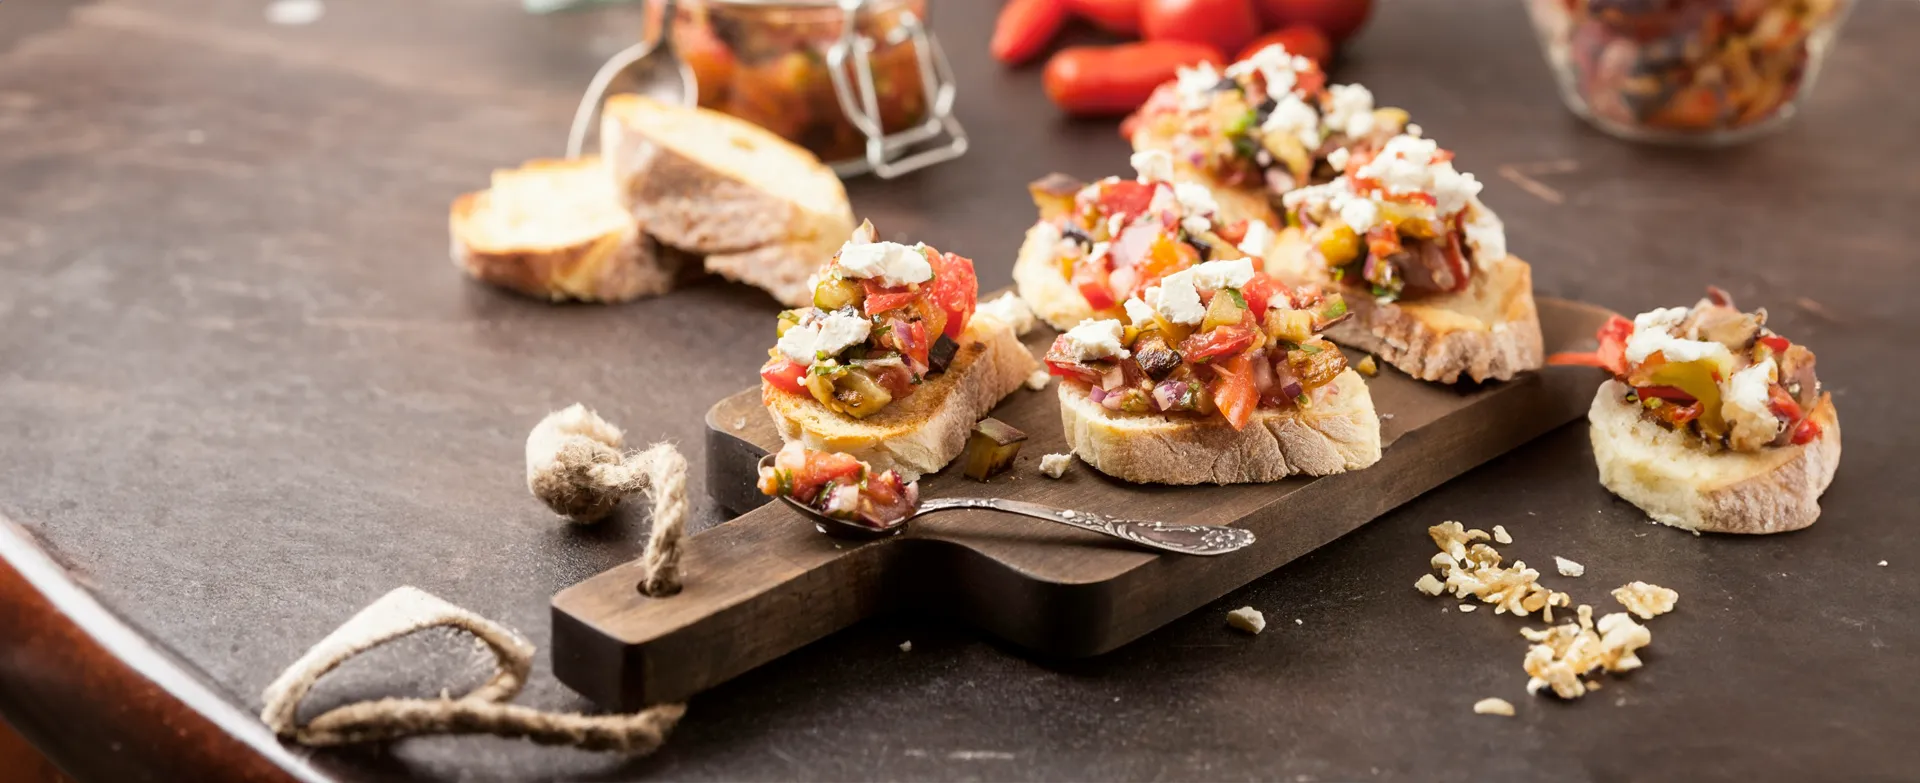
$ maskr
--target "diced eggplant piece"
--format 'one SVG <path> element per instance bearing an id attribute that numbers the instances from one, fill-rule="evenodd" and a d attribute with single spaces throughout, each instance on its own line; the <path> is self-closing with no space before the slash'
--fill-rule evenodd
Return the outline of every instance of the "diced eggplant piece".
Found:
<path id="1" fill-rule="evenodd" d="M 864 301 L 864 287 L 856 282 L 842 278 L 829 276 L 822 280 L 815 289 L 813 300 L 815 306 L 823 310 L 832 311 L 847 307 L 857 307 Z"/>
<path id="2" fill-rule="evenodd" d="M 1072 212 L 1076 194 L 1085 187 L 1085 183 L 1068 175 L 1060 173 L 1053 173 L 1029 184 L 1029 192 L 1042 220 L 1049 220 Z"/>
<path id="3" fill-rule="evenodd" d="M 1695 325 L 1700 340 L 1725 345 L 1733 354 L 1744 354 L 1750 352 L 1759 336 L 1766 317 L 1764 309 L 1754 313 L 1744 313 L 1729 307 L 1716 307 L 1700 308 Z"/>
<path id="4" fill-rule="evenodd" d="M 1155 381 L 1163 380 L 1175 369 L 1180 366 L 1182 358 L 1178 351 L 1171 347 L 1162 336 L 1156 333 L 1147 333 L 1136 342 L 1133 349 L 1134 357 L 1145 375 Z"/>
<path id="5" fill-rule="evenodd" d="M 929 350 L 928 362 L 932 372 L 943 372 L 947 370 L 956 356 L 959 348 L 956 342 L 943 333 L 935 341 Z"/>
<path id="6" fill-rule="evenodd" d="M 1304 310 L 1285 310 L 1271 307 L 1267 312 L 1263 326 L 1265 332 L 1271 339 L 1297 344 L 1306 342 L 1312 339 L 1314 332 L 1315 314 Z"/>
<path id="7" fill-rule="evenodd" d="M 1011 467 L 1028 435 L 996 419 L 986 417 L 976 425 L 965 447 L 963 455 L 964 475 L 979 481 L 985 481 Z"/>
<path id="8" fill-rule="evenodd" d="M 1330 383 L 1348 367 L 1345 357 L 1334 345 L 1321 338 L 1300 344 L 1298 348 L 1288 351 L 1286 355 L 1287 371 L 1302 383 L 1307 391 Z"/>
<path id="9" fill-rule="evenodd" d="M 1237 296 L 1226 291 L 1220 291 L 1215 294 L 1210 302 L 1203 321 L 1198 330 L 1204 333 L 1217 327 L 1238 325 L 1243 319 L 1245 310 Z"/>
<path id="10" fill-rule="evenodd" d="M 865 372 L 857 369 L 847 371 L 834 378 L 832 397 L 840 411 L 857 418 L 864 418 L 878 412 L 892 401 L 892 394 Z"/>
<path id="11" fill-rule="evenodd" d="M 783 337 L 789 328 L 799 325 L 801 310 L 784 310 L 779 314 L 776 327 L 776 337 Z"/>

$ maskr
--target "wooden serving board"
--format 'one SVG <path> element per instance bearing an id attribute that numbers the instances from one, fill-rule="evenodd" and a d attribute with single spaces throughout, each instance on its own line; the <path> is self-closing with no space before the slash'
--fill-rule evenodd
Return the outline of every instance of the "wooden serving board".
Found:
<path id="1" fill-rule="evenodd" d="M 637 562 L 617 567 L 558 593 L 552 604 L 554 671 L 562 681 L 599 703 L 617 709 L 679 701 L 876 613 L 908 608 L 946 612 L 1040 655 L 1078 658 L 1111 651 L 1357 528 L 1402 503 L 1583 414 L 1594 390 L 1594 374 L 1579 368 L 1551 368 L 1504 383 L 1450 386 L 1422 383 L 1385 366 L 1368 384 L 1382 420 L 1383 459 L 1369 469 L 1323 478 L 1296 478 L 1263 485 L 1180 487 L 1133 485 L 1110 479 L 1078 461 L 1061 480 L 1048 479 L 1036 470 L 1041 455 L 1066 451 L 1055 389 L 1017 391 L 991 414 L 1030 435 L 1013 469 L 985 484 L 966 479 L 955 466 L 921 480 L 925 497 L 991 495 L 1119 516 L 1248 528 L 1259 540 L 1244 550 L 1213 558 L 1158 554 L 1091 533 L 991 511 L 955 511 L 923 518 L 903 535 L 862 544 L 829 538 L 783 504 L 770 504 L 753 489 L 757 460 L 781 442 L 754 388 L 724 399 L 709 410 L 708 484 L 721 504 L 742 516 L 689 538 L 681 562 L 686 586 L 679 595 L 657 600 L 639 593 Z M 1542 298 L 1539 308 L 1547 352 L 1587 349 L 1608 311 L 1579 303 Z M 1025 342 L 1040 353 L 1055 333 L 1041 326 Z"/>

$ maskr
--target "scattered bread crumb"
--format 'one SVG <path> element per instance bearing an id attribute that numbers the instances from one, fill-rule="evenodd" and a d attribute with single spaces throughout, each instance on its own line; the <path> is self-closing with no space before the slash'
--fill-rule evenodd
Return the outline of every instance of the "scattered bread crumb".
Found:
<path id="1" fill-rule="evenodd" d="M 1524 617 L 1537 610 L 1545 621 L 1552 622 L 1552 608 L 1572 605 L 1569 594 L 1554 591 L 1538 583 L 1539 571 L 1526 567 L 1524 561 L 1517 561 L 1510 567 L 1501 567 L 1502 556 L 1492 547 L 1480 542 L 1491 538 L 1485 531 L 1465 529 L 1458 521 L 1450 521 L 1429 528 L 1429 535 L 1441 551 L 1430 560 L 1430 565 L 1444 575 L 1444 590 L 1460 598 L 1472 596 L 1494 606 L 1495 614 L 1510 613 Z M 1416 586 L 1430 595 L 1440 595 L 1431 589 L 1431 581 L 1424 578 Z"/>
<path id="2" fill-rule="evenodd" d="M 900 651 L 904 653 L 911 652 L 913 646 L 911 640 L 907 641 L 904 641 L 898 645 Z"/>
<path id="3" fill-rule="evenodd" d="M 1227 616 L 1228 625 L 1239 630 L 1256 635 L 1262 632 L 1266 626 L 1263 614 L 1249 606 L 1230 611 Z"/>
<path id="4" fill-rule="evenodd" d="M 1497 525 L 1493 527 L 1492 535 L 1495 542 L 1502 545 L 1513 544 L 1513 539 L 1503 526 Z"/>
<path id="5" fill-rule="evenodd" d="M 1599 680 L 1587 679 L 1584 684 L 1589 692 L 1600 690 L 1603 687 Z"/>
<path id="6" fill-rule="evenodd" d="M 1613 597 L 1631 612 L 1644 620 L 1672 611 L 1677 602 L 1678 595 L 1677 591 L 1640 581 L 1635 581 L 1612 591 Z"/>
<path id="7" fill-rule="evenodd" d="M 326 9 L 323 0 L 275 0 L 266 7 L 265 16 L 271 24 L 286 26 L 304 26 L 318 21 L 324 16 Z"/>
<path id="8" fill-rule="evenodd" d="M 1473 711 L 1477 714 L 1488 715 L 1511 716 L 1515 715 L 1515 709 L 1509 701 L 1495 697 L 1489 697 L 1477 701 L 1473 706 Z"/>
<path id="9" fill-rule="evenodd" d="M 1040 369 L 1034 371 L 1025 382 L 1026 387 L 1033 390 L 1040 390 L 1044 389 L 1048 386 L 1051 379 L 1050 373 L 1044 369 Z"/>
<path id="10" fill-rule="evenodd" d="M 1363 375 L 1369 377 L 1373 377 L 1377 375 L 1378 371 L 1378 366 L 1375 357 L 1371 355 L 1367 355 L 1356 365 L 1356 369 Z"/>
<path id="11" fill-rule="evenodd" d="M 1888 561 L 1882 560 L 1877 563 L 1878 566 L 1884 567 L 1888 565 Z"/>
<path id="12" fill-rule="evenodd" d="M 1555 561 L 1557 570 L 1562 576 L 1573 577 L 1577 578 L 1583 575 L 1585 570 L 1584 565 L 1560 556 L 1555 556 Z"/>
<path id="13" fill-rule="evenodd" d="M 1059 479 L 1071 465 L 1073 459 L 1071 453 L 1056 453 L 1043 455 L 1040 460 L 1039 467 L 1040 472 L 1054 479 Z"/>
<path id="14" fill-rule="evenodd" d="M 1610 672 L 1630 671 L 1643 665 L 1635 651 L 1651 643 L 1651 632 L 1623 612 L 1609 614 L 1601 618 L 1595 626 L 1569 623 L 1542 630 L 1521 628 L 1521 635 L 1533 643 L 1523 660 L 1523 667 L 1530 677 L 1527 688 L 1530 694 L 1547 688 L 1562 699 L 1580 698 L 1590 689 L 1581 678 L 1597 668 Z"/>
<path id="15" fill-rule="evenodd" d="M 1418 590 L 1430 596 L 1437 596 L 1444 592 L 1447 586 L 1430 573 L 1422 576 L 1414 585 Z"/>
<path id="16" fill-rule="evenodd" d="M 743 416 L 735 419 L 732 423 L 732 429 L 737 430 L 735 431 L 742 430 L 748 425 L 748 419 Z"/>
<path id="17" fill-rule="evenodd" d="M 1303 620 L 1299 618 L 1296 618 L 1295 621 L 1296 625 L 1303 625 Z"/>
<path id="18" fill-rule="evenodd" d="M 1472 604 L 1462 603 L 1457 607 L 1459 612 L 1466 613 L 1470 613 L 1477 610 L 1477 606 Z"/>

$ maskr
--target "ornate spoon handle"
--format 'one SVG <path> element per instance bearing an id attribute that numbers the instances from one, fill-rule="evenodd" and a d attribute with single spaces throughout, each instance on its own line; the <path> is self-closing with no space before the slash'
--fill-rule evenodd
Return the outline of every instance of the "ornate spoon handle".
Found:
<path id="1" fill-rule="evenodd" d="M 1183 554 L 1210 556 L 1231 552 L 1252 544 L 1256 537 L 1249 531 L 1227 527 L 1204 525 L 1174 525 L 1156 521 L 1125 519 L 1019 501 L 994 498 L 942 498 L 923 502 L 915 516 L 951 509 L 990 509 L 1054 522 L 1134 542 L 1152 548 Z"/>

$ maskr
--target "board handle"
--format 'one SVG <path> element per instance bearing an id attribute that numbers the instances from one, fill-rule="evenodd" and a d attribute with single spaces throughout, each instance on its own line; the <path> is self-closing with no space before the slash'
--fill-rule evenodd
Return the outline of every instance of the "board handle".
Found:
<path id="1" fill-rule="evenodd" d="M 913 545 L 912 539 L 892 538 L 860 543 L 832 539 L 816 531 L 811 522 L 781 504 L 771 504 L 685 540 L 682 552 L 683 589 L 672 597 L 652 598 L 638 590 L 643 571 L 637 562 L 621 565 L 560 592 L 552 601 L 552 661 L 556 677 L 599 704 L 622 710 L 680 701 L 869 616 L 902 605 L 907 580 L 896 576 L 899 558 L 890 556 L 892 548 Z"/>

